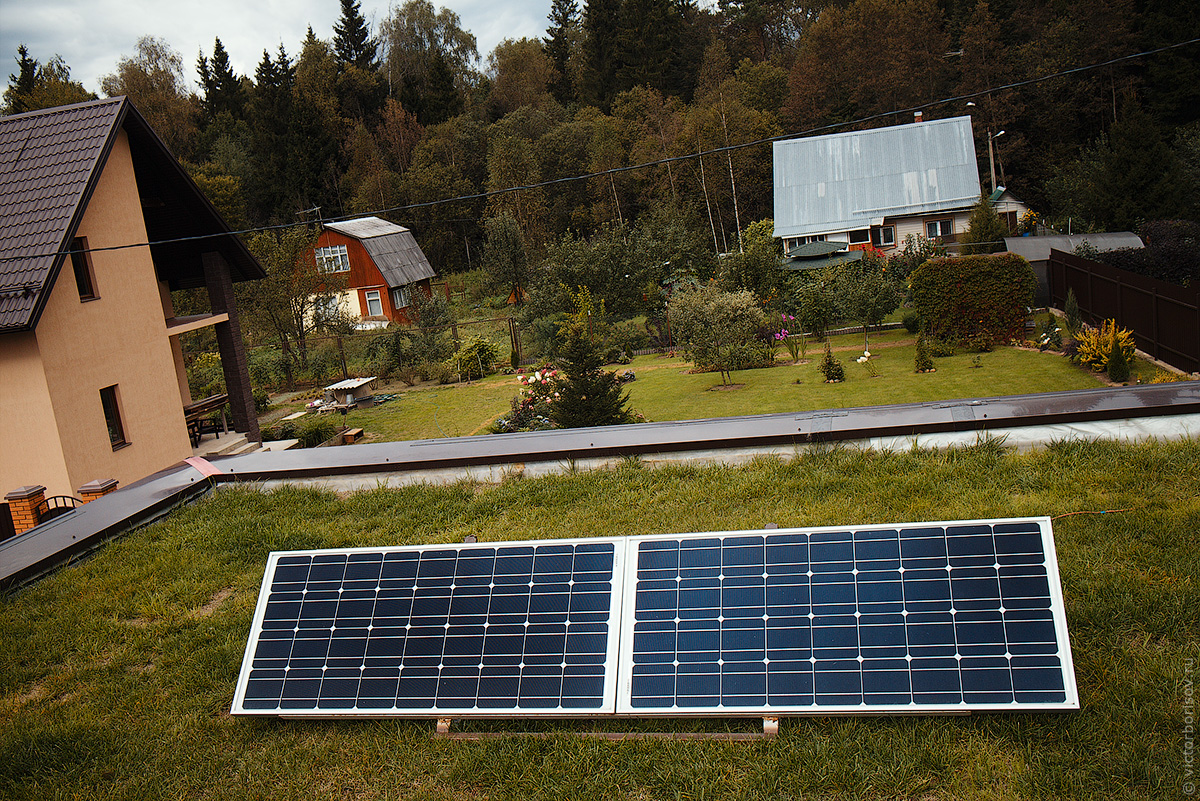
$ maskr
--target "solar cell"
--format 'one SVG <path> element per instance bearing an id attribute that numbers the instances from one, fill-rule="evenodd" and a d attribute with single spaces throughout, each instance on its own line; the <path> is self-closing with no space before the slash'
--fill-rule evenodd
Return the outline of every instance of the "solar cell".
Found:
<path id="1" fill-rule="evenodd" d="M 629 691 L 618 700 L 619 714 L 799 714 L 877 711 L 955 712 L 969 710 L 1070 709 L 1078 706 L 1049 520 L 1038 519 L 781 530 L 641 538 L 630 546 L 631 579 L 625 586 L 626 624 L 621 650 Z"/>
<path id="2" fill-rule="evenodd" d="M 234 704 L 234 713 L 297 715 L 432 715 L 451 711 L 472 716 L 537 711 L 566 715 L 614 711 L 614 683 L 606 668 L 615 655 L 614 591 L 619 585 L 622 551 L 612 539 L 482 545 L 277 553 L 270 556 Z"/>
<path id="3" fill-rule="evenodd" d="M 638 715 L 754 715 L 1078 709 L 1078 701 L 1049 518 L 1032 518 L 524 542 L 275 553 L 270 556 L 233 705 L 234 714 L 458 717 Z"/>

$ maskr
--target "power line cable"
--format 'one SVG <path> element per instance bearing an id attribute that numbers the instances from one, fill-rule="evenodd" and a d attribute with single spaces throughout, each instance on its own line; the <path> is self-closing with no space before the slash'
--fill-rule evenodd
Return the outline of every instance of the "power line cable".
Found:
<path id="1" fill-rule="evenodd" d="M 114 251 L 253 234 L 359 218 L 365 215 L 376 215 L 421 209 L 453 203 L 468 203 L 506 194 L 550 187 L 566 183 L 603 177 L 677 163 L 782 141 L 820 134 L 834 130 L 856 126 L 878 120 L 969 100 L 994 93 L 1020 88 L 1133 60 L 1200 43 L 1199 37 L 1091 64 L 955 96 L 940 99 L 905 108 L 875 114 L 840 123 L 832 123 L 804 130 L 641 163 L 496 190 L 368 211 L 360 214 L 316 219 L 302 223 L 287 223 L 243 229 L 229 232 L 181 237 L 130 244 L 44 253 L 0 256 L 0 262 L 62 256 L 74 253 Z M 19 290 L 21 286 L 0 286 L 0 292 Z M 452 221 L 477 221 L 472 218 Z"/>

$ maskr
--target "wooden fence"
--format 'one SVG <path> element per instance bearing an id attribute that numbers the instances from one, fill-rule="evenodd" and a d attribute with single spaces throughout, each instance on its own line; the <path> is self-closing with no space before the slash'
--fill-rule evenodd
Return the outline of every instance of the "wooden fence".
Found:
<path id="1" fill-rule="evenodd" d="M 1082 316 L 1094 324 L 1106 319 L 1115 319 L 1118 325 L 1133 331 L 1138 348 L 1155 358 L 1187 372 L 1200 371 L 1200 289 L 1175 285 L 1089 260 L 1059 250 L 1051 250 L 1048 267 L 1051 303 L 1062 310 L 1069 289 L 1073 288 Z"/>

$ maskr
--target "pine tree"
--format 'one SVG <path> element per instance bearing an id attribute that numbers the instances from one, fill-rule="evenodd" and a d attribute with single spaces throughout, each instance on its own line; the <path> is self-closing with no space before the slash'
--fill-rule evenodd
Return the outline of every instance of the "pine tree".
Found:
<path id="1" fill-rule="evenodd" d="M 602 369 L 602 360 L 598 348 L 581 324 L 570 325 L 559 361 L 563 376 L 558 391 L 560 396 L 552 403 L 549 416 L 559 428 L 576 428 L 631 423 L 631 415 L 628 409 L 628 394 L 623 391 L 615 375 Z"/>
<path id="2" fill-rule="evenodd" d="M 622 16 L 621 0 L 587 0 L 583 15 L 584 43 L 584 74 L 582 91 L 583 99 L 607 112 L 614 95 L 619 91 L 617 84 L 618 61 L 617 42 Z"/>
<path id="3" fill-rule="evenodd" d="M 17 51 L 18 73 L 9 75 L 9 85 L 4 94 L 6 112 L 15 114 L 31 110 L 27 103 L 27 99 L 35 89 L 39 64 L 37 60 L 30 57 L 26 44 L 19 44 Z"/>
<path id="4" fill-rule="evenodd" d="M 566 104 L 572 99 L 574 94 L 568 64 L 571 54 L 572 43 L 577 37 L 579 25 L 579 8 L 576 0 L 553 0 L 548 19 L 551 24 L 547 30 L 547 36 L 544 40 L 545 52 L 557 71 L 557 75 L 550 88 L 553 96 L 559 103 Z"/>
<path id="5" fill-rule="evenodd" d="M 920 373 L 930 372 L 933 368 L 933 364 L 927 341 L 924 333 L 922 330 L 918 335 L 916 346 L 915 367 L 915 372 Z"/>
<path id="6" fill-rule="evenodd" d="M 960 240 L 963 245 L 962 251 L 964 255 L 993 253 L 1005 250 L 1004 237 L 1009 235 L 1008 227 L 996 211 L 988 196 L 982 194 L 974 206 L 969 221 L 968 228 Z"/>
<path id="7" fill-rule="evenodd" d="M 204 93 L 202 104 L 206 123 L 210 123 L 223 112 L 227 112 L 234 120 L 244 119 L 246 111 L 246 94 L 241 79 L 232 71 L 227 52 L 218 36 L 215 40 L 211 61 L 201 53 L 197 63 L 197 70 Z"/>
<path id="8" fill-rule="evenodd" d="M 1076 295 L 1072 287 L 1068 291 L 1064 308 L 1066 330 L 1073 337 L 1078 334 L 1082 326 L 1082 319 Z"/>
<path id="9" fill-rule="evenodd" d="M 334 50 L 340 62 L 353 65 L 365 71 L 373 71 L 376 67 L 377 44 L 370 36 L 369 26 L 361 13 L 358 0 L 341 0 L 342 15 L 334 27 Z"/>

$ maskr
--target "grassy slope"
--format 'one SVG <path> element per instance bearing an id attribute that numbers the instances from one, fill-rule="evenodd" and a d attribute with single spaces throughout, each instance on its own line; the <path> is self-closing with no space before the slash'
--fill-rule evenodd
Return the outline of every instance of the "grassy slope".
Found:
<path id="1" fill-rule="evenodd" d="M 1195 538 L 1200 527 L 1200 442 L 1127 446 L 1072 442 L 1029 454 L 1004 453 L 992 444 L 944 453 L 865 454 L 834 449 L 787 464 L 764 460 L 743 468 L 622 469 L 482 486 L 423 487 L 373 491 L 344 498 L 309 490 L 226 490 L 107 546 L 94 556 L 0 603 L 0 798 L 413 798 L 438 799 L 918 797 L 922 798 L 1157 797 L 1178 791 L 1182 780 L 1182 687 L 1186 659 L 1200 659 L 1200 549 Z M 604 742 L 570 736 L 578 728 L 684 730 L 754 727 L 752 722 L 695 721 L 501 722 L 463 724 L 478 729 L 559 731 L 549 739 L 511 738 L 476 743 L 431 741 L 432 722 L 320 722 L 232 719 L 227 713 L 267 553 L 273 549 L 459 541 L 469 533 L 487 541 L 545 536 L 738 529 L 774 522 L 784 526 L 1051 514 L 1128 508 L 1130 512 L 1065 516 L 1054 524 L 1082 705 L 1080 713 L 891 718 L 785 719 L 776 742 Z"/>

